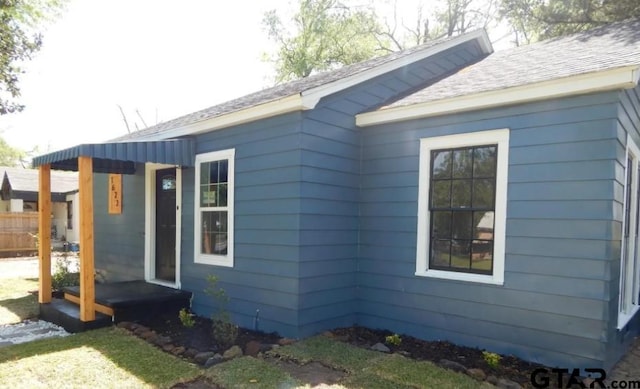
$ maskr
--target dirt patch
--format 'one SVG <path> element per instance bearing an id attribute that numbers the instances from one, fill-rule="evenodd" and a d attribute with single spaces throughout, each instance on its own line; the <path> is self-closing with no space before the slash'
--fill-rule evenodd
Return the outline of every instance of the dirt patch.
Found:
<path id="1" fill-rule="evenodd" d="M 266 358 L 264 360 L 273 364 L 290 375 L 290 376 L 299 381 L 314 387 L 325 384 L 326 385 L 331 385 L 337 383 L 347 376 L 346 372 L 336 370 L 326 366 L 318 362 L 312 362 L 302 365 L 296 363 L 291 361 L 287 361 L 273 358 Z"/>

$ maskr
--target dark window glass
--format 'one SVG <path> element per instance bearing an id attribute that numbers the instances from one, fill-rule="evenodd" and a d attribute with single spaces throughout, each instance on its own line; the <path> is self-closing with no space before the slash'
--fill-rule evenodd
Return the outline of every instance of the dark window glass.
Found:
<path id="1" fill-rule="evenodd" d="M 484 274 L 493 274 L 494 223 L 497 152 L 497 145 L 489 145 L 431 151 L 430 194 L 429 202 L 430 220 L 430 249 L 429 268 L 443 270 Z"/>

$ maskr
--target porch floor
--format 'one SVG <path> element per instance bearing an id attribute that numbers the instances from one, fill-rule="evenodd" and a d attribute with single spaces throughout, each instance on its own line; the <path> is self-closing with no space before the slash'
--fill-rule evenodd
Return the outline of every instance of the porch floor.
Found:
<path id="1" fill-rule="evenodd" d="M 82 322 L 79 318 L 79 306 L 73 303 L 71 299 L 54 301 L 57 304 L 41 304 L 41 317 L 46 320 L 62 326 L 68 331 L 77 332 L 109 325 L 113 322 L 130 321 L 135 321 L 161 314 L 174 312 L 177 317 L 179 309 L 189 307 L 192 293 L 141 281 L 129 281 L 126 282 L 95 284 L 95 302 L 113 310 L 113 317 L 97 313 L 95 322 Z M 64 288 L 65 294 L 79 299 L 79 286 Z"/>

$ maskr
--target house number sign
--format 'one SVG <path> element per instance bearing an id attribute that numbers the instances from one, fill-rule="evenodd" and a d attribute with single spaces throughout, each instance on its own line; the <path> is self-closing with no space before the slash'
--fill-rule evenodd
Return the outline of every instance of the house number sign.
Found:
<path id="1" fill-rule="evenodd" d="M 108 210 L 109 214 L 122 214 L 122 175 L 118 174 L 109 174 L 109 190 L 108 197 L 109 195 Z"/>

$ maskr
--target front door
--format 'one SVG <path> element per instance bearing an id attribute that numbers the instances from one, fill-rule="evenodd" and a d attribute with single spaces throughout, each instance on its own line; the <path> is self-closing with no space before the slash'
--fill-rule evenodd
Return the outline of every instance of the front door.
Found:
<path id="1" fill-rule="evenodd" d="M 155 170 L 155 181 L 156 185 L 155 192 L 156 201 L 155 218 L 155 279 L 175 283 L 176 279 L 176 195 L 177 184 L 175 168 Z"/>

